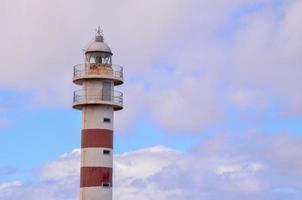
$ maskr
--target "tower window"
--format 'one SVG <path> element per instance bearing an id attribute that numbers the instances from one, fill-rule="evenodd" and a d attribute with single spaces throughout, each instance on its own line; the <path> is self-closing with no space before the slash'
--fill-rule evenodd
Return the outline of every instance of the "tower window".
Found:
<path id="1" fill-rule="evenodd" d="M 110 150 L 103 150 L 103 154 L 106 155 L 110 155 Z"/>
<path id="2" fill-rule="evenodd" d="M 102 183 L 102 186 L 105 187 L 110 187 L 110 183 Z"/>
<path id="3" fill-rule="evenodd" d="M 111 121 L 111 119 L 109 118 L 105 118 L 102 120 L 106 123 L 110 123 Z"/>

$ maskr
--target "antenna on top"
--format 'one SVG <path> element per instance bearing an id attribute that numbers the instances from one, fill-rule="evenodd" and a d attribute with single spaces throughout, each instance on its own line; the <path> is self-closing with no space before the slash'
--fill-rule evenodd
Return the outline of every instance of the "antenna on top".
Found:
<path id="1" fill-rule="evenodd" d="M 99 42 L 104 42 L 104 38 L 103 31 L 100 27 L 100 24 L 97 29 L 94 31 L 96 31 L 96 35 L 95 40 Z"/>

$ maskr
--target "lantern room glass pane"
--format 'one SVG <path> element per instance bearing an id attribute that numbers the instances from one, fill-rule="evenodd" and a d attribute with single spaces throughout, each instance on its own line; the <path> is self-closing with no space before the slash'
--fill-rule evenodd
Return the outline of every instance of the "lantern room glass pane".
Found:
<path id="1" fill-rule="evenodd" d="M 92 53 L 86 53 L 86 62 L 88 63 L 92 63 L 101 64 L 107 66 L 111 66 L 112 64 L 111 54 L 102 52 L 94 52 Z"/>

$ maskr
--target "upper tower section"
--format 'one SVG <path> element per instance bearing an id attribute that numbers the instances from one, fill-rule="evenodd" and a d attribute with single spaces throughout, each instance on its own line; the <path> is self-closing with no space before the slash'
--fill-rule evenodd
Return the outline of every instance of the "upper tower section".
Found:
<path id="1" fill-rule="evenodd" d="M 81 110 L 84 107 L 94 105 L 102 105 L 109 106 L 113 107 L 113 110 L 119 110 L 123 109 L 123 94 L 120 92 L 114 90 L 114 86 L 123 84 L 123 68 L 120 66 L 112 64 L 112 53 L 110 48 L 104 41 L 104 37 L 99 27 L 94 39 L 88 46 L 84 53 L 85 60 L 83 64 L 79 64 L 74 67 L 73 78 L 73 82 L 78 85 L 82 85 L 82 89 L 78 90 L 74 92 L 73 104 L 73 108 Z"/>
<path id="2" fill-rule="evenodd" d="M 85 63 L 74 66 L 74 72 L 73 81 L 75 84 L 82 85 L 84 79 L 106 79 L 114 81 L 114 85 L 119 85 L 123 84 L 123 69 L 121 66 L 112 64 L 112 57 L 113 53 L 112 53 L 110 48 L 104 41 L 104 37 L 102 31 L 98 28 L 96 35 L 93 41 L 89 44 L 87 49 L 85 49 Z"/>

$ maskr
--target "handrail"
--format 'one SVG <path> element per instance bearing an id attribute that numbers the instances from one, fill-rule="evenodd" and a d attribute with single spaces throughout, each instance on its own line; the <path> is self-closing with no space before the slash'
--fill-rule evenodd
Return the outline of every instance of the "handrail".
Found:
<path id="1" fill-rule="evenodd" d="M 86 63 L 82 64 L 79 64 L 74 66 L 74 78 L 77 78 L 88 75 L 108 75 L 114 77 L 114 78 L 123 79 L 123 69 L 121 66 L 113 64 L 114 65 L 105 65 L 94 63 Z"/>
<path id="2" fill-rule="evenodd" d="M 80 104 L 85 103 L 102 101 L 103 102 L 109 102 L 114 104 L 123 105 L 123 93 L 118 91 L 112 91 L 107 94 L 100 89 L 89 89 L 89 88 L 85 90 L 80 90 L 74 91 L 73 103 L 76 104 Z"/>

